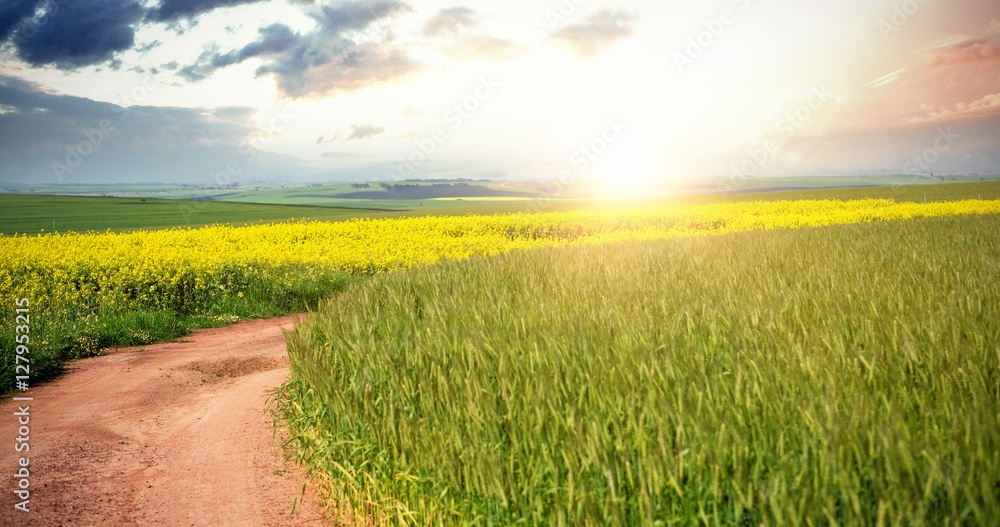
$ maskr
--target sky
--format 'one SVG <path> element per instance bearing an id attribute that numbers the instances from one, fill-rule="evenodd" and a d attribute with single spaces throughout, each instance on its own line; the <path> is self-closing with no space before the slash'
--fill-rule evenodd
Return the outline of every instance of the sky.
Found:
<path id="1" fill-rule="evenodd" d="M 753 0 L 685 1 L 509 0 L 504 2 L 415 0 L 3 0 L 0 13 L 0 182 L 55 184 L 166 182 L 211 185 L 268 181 L 315 182 L 436 178 L 597 180 L 616 185 L 788 175 L 1000 173 L 1000 3 L 995 0 Z"/>

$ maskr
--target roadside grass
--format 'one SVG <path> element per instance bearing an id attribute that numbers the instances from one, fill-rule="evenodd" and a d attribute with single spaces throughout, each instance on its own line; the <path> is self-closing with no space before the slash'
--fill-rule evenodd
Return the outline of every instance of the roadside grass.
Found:
<path id="1" fill-rule="evenodd" d="M 136 346 L 176 340 L 194 329 L 227 326 L 242 320 L 258 319 L 308 311 L 316 306 L 321 299 L 335 293 L 357 278 L 335 271 L 324 272 L 302 269 L 298 272 L 293 269 L 269 279 L 262 279 L 258 276 L 245 285 L 247 293 L 241 296 L 206 297 L 197 302 L 186 302 L 173 307 L 156 307 L 116 309 L 106 305 L 89 306 L 71 305 L 55 309 L 33 306 L 30 328 L 30 386 L 52 379 L 62 373 L 65 361 L 100 355 L 109 348 Z M 15 372 L 16 363 L 14 333 L 5 331 L 0 333 L 0 393 L 14 390 L 15 375 L 24 375 L 23 371 Z"/>
<path id="2" fill-rule="evenodd" d="M 326 301 L 287 336 L 293 375 L 278 394 L 279 410 L 291 433 L 290 446 L 332 502 L 347 505 L 363 522 L 394 525 L 989 525 L 1000 516 L 1000 293 L 1000 215 L 931 218 L 651 241 L 545 248 L 419 267 L 355 283 Z"/>

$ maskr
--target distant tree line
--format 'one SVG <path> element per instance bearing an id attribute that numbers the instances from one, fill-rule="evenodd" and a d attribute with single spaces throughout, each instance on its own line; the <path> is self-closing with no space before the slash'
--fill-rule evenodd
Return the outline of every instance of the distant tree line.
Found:
<path id="1" fill-rule="evenodd" d="M 478 180 L 467 178 L 453 178 L 449 179 L 408 179 L 402 180 L 407 183 L 411 182 L 422 183 L 439 183 L 462 182 L 490 182 L 490 179 L 478 179 Z"/>
<path id="2" fill-rule="evenodd" d="M 418 189 L 424 187 L 435 187 L 439 188 L 446 187 L 468 187 L 469 183 L 435 183 L 430 185 L 408 184 L 393 184 L 382 182 L 378 184 L 380 188 L 391 191 L 399 190 Z M 366 187 L 355 187 L 358 188 L 367 188 L 367 184 Z"/>

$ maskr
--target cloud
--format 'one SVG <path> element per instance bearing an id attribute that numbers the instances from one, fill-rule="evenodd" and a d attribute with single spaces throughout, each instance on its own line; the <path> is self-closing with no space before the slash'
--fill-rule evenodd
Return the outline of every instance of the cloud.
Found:
<path id="1" fill-rule="evenodd" d="M 32 16 L 38 6 L 44 0 L 8 0 L 4 7 L 0 7 L 0 41 L 4 40 L 13 32 L 17 30 L 24 31 L 30 31 L 30 29 L 17 26 Z"/>
<path id="2" fill-rule="evenodd" d="M 425 22 L 423 29 L 423 33 L 428 36 L 440 36 L 458 33 L 464 30 L 468 30 L 473 28 L 479 24 L 480 17 L 475 11 L 469 8 L 460 6 L 443 9 Z"/>
<path id="3" fill-rule="evenodd" d="M 314 144 L 332 143 L 333 142 L 340 141 L 343 137 L 341 133 L 336 133 L 331 136 L 319 136 Z"/>
<path id="4" fill-rule="evenodd" d="M 145 53 L 159 45 L 159 41 L 136 46 L 135 33 L 143 23 L 162 22 L 182 33 L 180 23 L 202 14 L 220 8 L 254 3 L 265 0 L 163 0 L 157 5 L 151 7 L 143 0 L 5 0 L 0 8 L 0 46 L 11 46 L 17 58 L 33 66 L 54 66 L 60 69 L 73 70 L 83 66 L 94 66 L 106 63 L 116 70 L 117 53 L 132 49 Z"/>
<path id="5" fill-rule="evenodd" d="M 364 155 L 351 153 L 339 152 L 325 152 L 319 155 L 324 158 L 329 159 L 359 159 L 369 157 Z"/>
<path id="6" fill-rule="evenodd" d="M 992 20 L 990 24 L 989 31 L 990 33 L 995 34 L 1000 34 L 1000 20 Z"/>
<path id="7" fill-rule="evenodd" d="M 256 150 L 253 140 L 260 133 L 252 123 L 256 109 L 246 107 L 190 108 L 136 106 L 126 108 L 113 104 L 48 92 L 40 85 L 14 77 L 0 76 L 0 180 L 7 181 L 56 183 L 60 177 L 73 182 L 168 181 L 211 184 L 212 173 L 225 170 L 228 161 L 236 161 L 242 168 L 241 177 L 292 170 L 296 164 L 287 159 Z M 72 169 L 69 174 L 57 175 L 55 164 Z"/>
<path id="8" fill-rule="evenodd" d="M 604 9 L 586 18 L 582 23 L 561 28 L 552 33 L 549 38 L 556 43 L 568 48 L 578 56 L 587 58 L 595 56 L 605 48 L 633 34 L 632 23 L 636 20 L 637 16 L 621 10 Z"/>
<path id="9" fill-rule="evenodd" d="M 287 50 L 298 43 L 301 37 L 286 26 L 279 24 L 273 24 L 259 29 L 260 39 L 251 43 L 239 50 L 212 57 L 210 63 L 213 69 L 217 69 L 241 62 L 253 57 L 266 56 L 275 56 L 280 53 Z"/>
<path id="10" fill-rule="evenodd" d="M 869 87 L 878 88 L 891 84 L 897 81 L 902 73 L 906 72 L 906 68 L 904 67 L 882 76 L 864 85 Z"/>
<path id="11" fill-rule="evenodd" d="M 379 135 L 385 132 L 385 128 L 377 126 L 361 124 L 361 125 L 356 124 L 352 126 L 352 132 L 347 138 L 347 140 L 360 140 L 365 139 Z"/>
<path id="12" fill-rule="evenodd" d="M 320 136 L 316 139 L 315 144 L 331 143 L 343 140 L 349 141 L 354 140 L 361 140 L 370 138 L 385 133 L 384 127 L 366 124 L 353 124 L 351 133 L 345 137 L 342 133 L 336 133 L 331 136 Z"/>
<path id="13" fill-rule="evenodd" d="M 386 44 L 361 44 L 345 43 L 339 46 L 324 47 L 308 43 L 296 48 L 285 55 L 258 68 L 258 75 L 273 74 L 281 91 L 285 94 L 294 97 L 321 95 L 337 90 L 348 91 L 358 90 L 377 83 L 397 79 L 414 73 L 420 66 L 405 53 Z"/>
<path id="14" fill-rule="evenodd" d="M 51 94 L 38 84 L 16 77 L 0 76 L 0 103 L 12 110 L 3 115 L 8 121 L 4 124 L 13 124 L 10 120 L 15 114 L 26 119 L 33 118 L 43 119 L 71 115 L 77 120 L 86 121 L 112 116 L 119 107 L 113 104 L 94 101 L 89 99 Z M 10 126 L 2 126 L 0 130 L 0 152 L 16 151 L 18 147 L 29 141 L 39 144 L 45 143 L 44 136 L 24 137 L 35 128 L 28 127 L 17 130 Z M 57 130 L 53 138 L 58 139 L 66 132 Z"/>
<path id="15" fill-rule="evenodd" d="M 996 113 L 1000 113 L 1000 93 L 987 95 L 977 100 L 966 103 L 959 103 L 949 107 L 940 107 L 935 109 L 933 105 L 925 105 L 922 108 L 925 114 L 909 119 L 909 123 L 921 123 L 940 122 L 979 117 Z"/>
<path id="16" fill-rule="evenodd" d="M 326 5 L 321 7 L 319 13 L 312 15 L 324 30 L 335 33 L 363 30 L 374 22 L 411 9 L 408 5 L 397 0 L 370 0 L 366 1 L 349 1 L 340 3 L 335 6 Z"/>
<path id="17" fill-rule="evenodd" d="M 423 34 L 437 39 L 441 49 L 446 55 L 464 62 L 476 60 L 490 62 L 502 62 L 518 57 L 526 52 L 525 48 L 509 40 L 489 35 L 478 30 L 482 17 L 475 11 L 467 7 L 457 6 L 442 10 L 426 21 L 422 30 Z"/>
<path id="18" fill-rule="evenodd" d="M 159 40 L 153 40 L 153 41 L 145 43 L 136 47 L 136 51 L 141 54 L 147 53 L 152 50 L 162 45 L 162 42 Z"/>
<path id="19" fill-rule="evenodd" d="M 482 60 L 488 62 L 503 62 L 523 55 L 527 51 L 524 47 L 509 40 L 483 35 L 472 35 L 460 39 L 444 50 L 448 55 L 462 61 Z"/>
<path id="20" fill-rule="evenodd" d="M 13 44 L 17 57 L 33 66 L 53 65 L 62 69 L 70 69 L 112 61 L 116 53 L 130 49 L 135 45 L 135 31 L 144 14 L 142 6 L 135 0 L 92 0 L 67 3 L 61 2 L 47 2 L 45 11 L 37 17 L 32 13 L 14 23 L 21 24 L 21 28 L 8 35 Z M 19 1 L 14 7 L 0 16 L 8 25 L 18 14 L 22 15 L 28 4 Z"/>
<path id="21" fill-rule="evenodd" d="M 946 44 L 932 50 L 930 62 L 931 67 L 944 67 L 956 65 L 978 63 L 1000 63 L 1000 42 L 993 39 L 968 39 L 953 43 Z"/>
<path id="22" fill-rule="evenodd" d="M 364 2 L 357 1 L 313 8 L 308 14 L 316 23 L 315 29 L 308 33 L 295 33 L 285 25 L 275 24 L 263 28 L 258 39 L 242 48 L 225 53 L 207 50 L 196 63 L 181 69 L 180 74 L 191 80 L 205 78 L 218 69 L 254 58 L 264 60 L 256 71 L 257 76 L 273 76 L 279 88 L 286 96 L 299 97 L 325 94 L 336 90 L 353 91 L 373 84 L 406 76 L 418 70 L 420 65 L 408 56 L 402 48 L 394 45 L 390 34 L 371 41 L 371 34 L 361 37 L 356 34 L 411 7 L 396 0 L 376 0 Z"/>
<path id="23" fill-rule="evenodd" d="M 192 19 L 203 13 L 219 8 L 236 6 L 258 2 L 262 0 L 161 0 L 160 4 L 148 12 L 147 19 L 156 22 L 175 22 L 184 19 Z"/>

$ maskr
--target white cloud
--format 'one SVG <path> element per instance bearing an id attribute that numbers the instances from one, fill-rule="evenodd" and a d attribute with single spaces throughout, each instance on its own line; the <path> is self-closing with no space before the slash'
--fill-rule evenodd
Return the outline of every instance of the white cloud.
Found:
<path id="1" fill-rule="evenodd" d="M 993 113 L 1000 112 L 1000 93 L 989 94 L 977 100 L 966 103 L 959 103 L 949 107 L 941 107 L 928 111 L 923 115 L 911 118 L 908 122 L 915 123 L 923 123 L 949 121 L 959 119 L 976 117 Z M 928 105 L 922 105 L 922 109 L 927 110 Z"/>
<path id="2" fill-rule="evenodd" d="M 879 88 L 893 83 L 897 81 L 902 73 L 906 72 L 906 68 L 904 67 L 882 76 L 866 84 L 866 86 L 874 88 Z"/>

